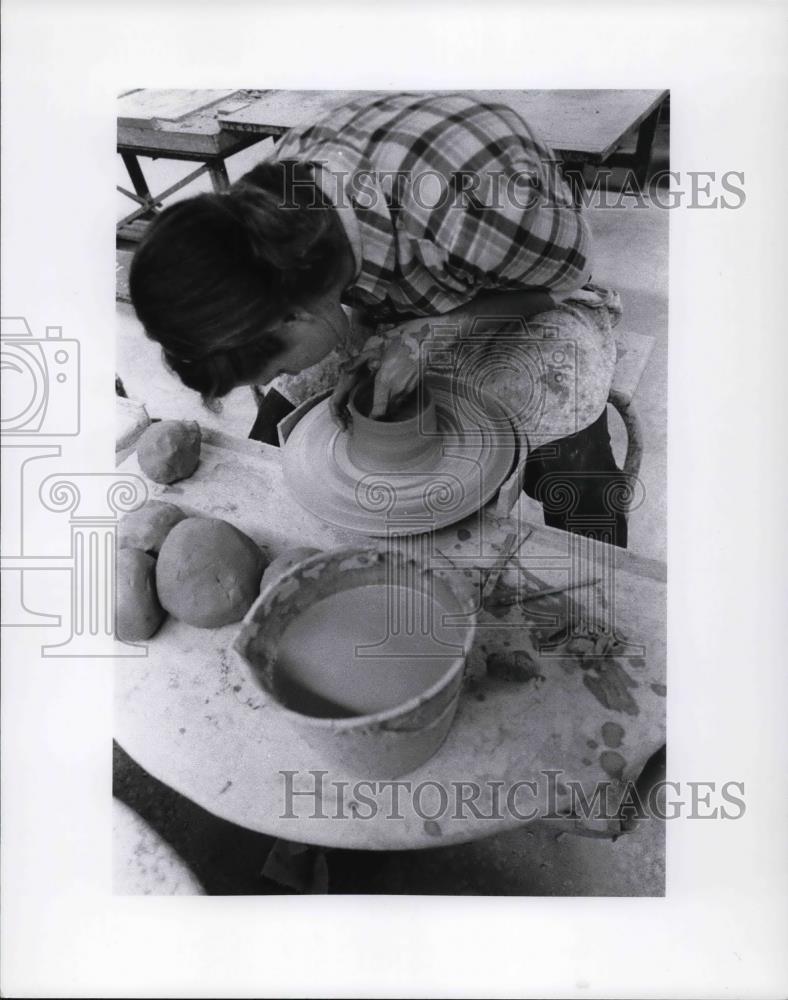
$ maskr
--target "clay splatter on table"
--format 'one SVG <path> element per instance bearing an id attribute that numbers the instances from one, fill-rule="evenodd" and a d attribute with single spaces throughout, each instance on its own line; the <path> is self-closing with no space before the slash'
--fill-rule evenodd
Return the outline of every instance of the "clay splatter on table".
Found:
<path id="1" fill-rule="evenodd" d="M 612 778 L 620 778 L 626 766 L 626 761 L 619 753 L 613 750 L 605 750 L 600 755 L 600 764 L 605 772 Z"/>
<path id="2" fill-rule="evenodd" d="M 616 661 L 606 661 L 590 669 L 583 677 L 583 682 L 586 687 L 605 708 L 634 716 L 638 715 L 641 710 L 628 689 L 639 686 Z"/>
<path id="3" fill-rule="evenodd" d="M 602 737 L 604 742 L 607 747 L 615 749 L 621 745 L 626 731 L 617 722 L 605 722 L 602 727 Z"/>
<path id="4" fill-rule="evenodd" d="M 489 676 L 502 680 L 524 683 L 532 680 L 539 684 L 545 680 L 544 675 L 540 672 L 538 664 L 525 650 L 517 649 L 497 652 L 490 654 L 487 659 L 487 669 Z"/>

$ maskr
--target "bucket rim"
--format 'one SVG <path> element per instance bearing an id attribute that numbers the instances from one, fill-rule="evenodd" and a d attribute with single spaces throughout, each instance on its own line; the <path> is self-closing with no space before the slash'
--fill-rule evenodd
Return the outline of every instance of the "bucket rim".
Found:
<path id="1" fill-rule="evenodd" d="M 424 566 L 422 562 L 399 551 L 393 552 L 373 546 L 344 546 L 314 554 L 295 564 L 265 587 L 242 620 L 241 627 L 232 645 L 234 651 L 249 669 L 258 687 L 279 712 L 300 726 L 337 732 L 375 727 L 398 718 L 421 707 L 446 689 L 465 668 L 477 631 L 477 614 L 469 599 L 463 599 L 446 579 L 441 579 L 441 583 L 452 594 L 460 611 L 465 611 L 469 616 L 461 651 L 447 670 L 428 688 L 398 705 L 373 713 L 334 718 L 309 716 L 289 708 L 270 690 L 261 684 L 256 670 L 247 654 L 248 646 L 257 633 L 260 623 L 255 620 L 255 613 L 282 585 L 286 585 L 301 571 L 328 558 L 346 559 L 358 556 L 374 557 L 378 560 L 395 555 L 421 568 L 423 576 L 435 571 Z M 451 700 L 459 696 L 459 688 Z"/>

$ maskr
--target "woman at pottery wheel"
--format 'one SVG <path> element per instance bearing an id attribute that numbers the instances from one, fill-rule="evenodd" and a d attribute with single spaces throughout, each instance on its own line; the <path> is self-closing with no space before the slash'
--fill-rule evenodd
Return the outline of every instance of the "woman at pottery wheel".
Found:
<path id="1" fill-rule="evenodd" d="M 626 546 L 626 522 L 620 510 L 608 510 L 605 500 L 622 479 L 611 452 L 605 412 L 616 356 L 612 329 L 621 313 L 617 294 L 591 283 L 591 237 L 581 208 L 576 205 L 549 149 L 524 120 L 504 105 L 482 103 L 473 95 L 367 94 L 335 109 L 309 127 L 288 131 L 271 155 L 222 194 L 203 194 L 167 208 L 153 221 L 132 263 L 130 296 L 147 333 L 162 345 L 166 362 L 186 384 L 210 401 L 243 384 L 271 384 L 252 435 L 262 440 L 288 407 L 330 383 L 334 419 L 345 422 L 347 398 L 359 378 L 374 378 L 371 417 L 382 417 L 432 369 L 461 375 L 505 404 L 527 436 L 531 447 L 524 489 L 543 504 L 547 524 L 574 530 L 568 515 L 583 522 L 582 532 Z"/>

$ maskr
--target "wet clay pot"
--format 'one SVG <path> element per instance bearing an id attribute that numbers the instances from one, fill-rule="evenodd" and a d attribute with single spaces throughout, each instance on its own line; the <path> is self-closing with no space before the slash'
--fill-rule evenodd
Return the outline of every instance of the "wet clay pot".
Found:
<path id="1" fill-rule="evenodd" d="M 367 381 L 356 387 L 347 403 L 351 418 L 347 451 L 350 459 L 358 468 L 367 471 L 399 471 L 428 462 L 436 456 L 440 446 L 435 403 L 426 385 L 422 384 L 380 419 L 373 419 L 368 416 L 372 406 L 373 382 Z"/>

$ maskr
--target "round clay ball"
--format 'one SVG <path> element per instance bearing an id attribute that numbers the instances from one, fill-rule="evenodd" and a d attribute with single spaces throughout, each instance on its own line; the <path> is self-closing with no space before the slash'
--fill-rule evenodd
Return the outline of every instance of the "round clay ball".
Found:
<path id="1" fill-rule="evenodd" d="M 240 620 L 258 596 L 261 577 L 268 561 L 254 541 L 229 523 L 219 519 L 194 517 L 183 520 L 170 531 L 161 548 L 156 569 L 157 591 L 163 607 L 177 619 L 197 627 L 215 628 Z"/>
<path id="2" fill-rule="evenodd" d="M 263 575 L 261 583 L 261 590 L 276 580 L 294 565 L 322 551 L 316 548 L 304 547 L 297 547 L 285 551 L 275 558 L 268 566 Z"/>
<path id="3" fill-rule="evenodd" d="M 155 558 L 138 548 L 118 549 L 116 563 L 116 633 L 121 640 L 131 642 L 149 639 L 159 628 L 166 616 L 157 596 L 155 584 Z"/>
<path id="4" fill-rule="evenodd" d="M 120 549 L 137 548 L 154 555 L 158 554 L 166 536 L 175 525 L 188 517 L 178 506 L 164 501 L 151 500 L 122 519 L 118 529 L 118 544 Z"/>
<path id="5" fill-rule="evenodd" d="M 187 478 L 193 474 L 199 462 L 201 441 L 201 432 L 198 423 L 194 421 L 183 421 L 165 420 L 151 425 L 140 437 L 137 446 L 137 455 L 140 467 L 151 480 L 161 484 L 168 484 Z"/>

